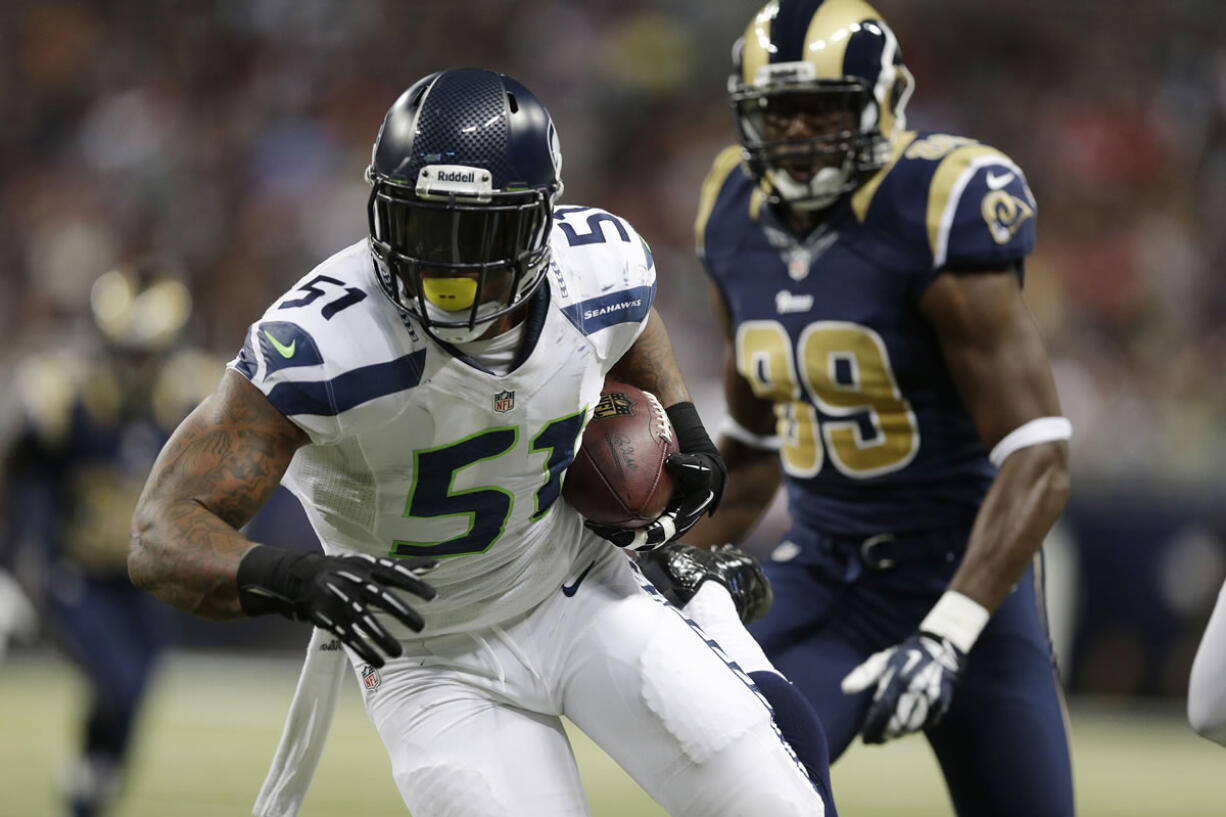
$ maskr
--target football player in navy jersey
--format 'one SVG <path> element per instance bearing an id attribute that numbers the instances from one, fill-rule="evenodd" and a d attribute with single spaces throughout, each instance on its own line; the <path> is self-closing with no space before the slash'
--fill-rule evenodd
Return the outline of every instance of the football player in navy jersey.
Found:
<path id="1" fill-rule="evenodd" d="M 1021 294 L 1023 261 L 1034 245 L 1036 205 L 1021 169 L 1002 152 L 969 138 L 907 130 L 903 111 L 914 86 L 894 35 L 876 11 L 861 0 L 771 0 L 753 19 L 735 46 L 729 90 L 740 142 L 719 154 L 701 192 L 696 239 L 730 343 L 724 380 L 730 419 L 719 440 L 731 477 L 720 509 L 686 537 L 700 548 L 742 540 L 784 482 L 792 526 L 765 567 L 774 592 L 774 608 L 751 630 L 779 669 L 806 692 L 820 714 L 834 758 L 859 734 L 872 744 L 922 730 L 936 753 L 959 815 L 1069 815 L 1074 807 L 1064 708 L 1044 619 L 1041 542 L 1067 501 L 1069 422 L 1063 418 L 1044 349 Z"/>
<path id="2" fill-rule="evenodd" d="M 65 813 L 85 817 L 103 813 L 116 794 L 130 751 L 133 729 L 155 661 L 163 645 L 164 609 L 129 584 L 126 573 L 127 531 L 145 475 L 174 427 L 217 381 L 224 363 L 180 343 L 191 312 L 191 296 L 170 263 L 151 260 L 119 266 L 98 278 L 89 294 L 93 327 L 86 341 L 37 353 L 19 362 L 14 382 L 23 420 L 5 457 L 6 497 L 11 513 L 8 534 L 26 569 L 47 630 L 84 672 L 89 688 L 75 764 L 66 776 Z"/>

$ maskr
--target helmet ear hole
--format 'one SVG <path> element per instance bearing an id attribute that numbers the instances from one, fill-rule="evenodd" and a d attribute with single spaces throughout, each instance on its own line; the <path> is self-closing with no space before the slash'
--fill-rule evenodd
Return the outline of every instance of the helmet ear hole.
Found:
<path id="1" fill-rule="evenodd" d="M 517 100 L 514 93 L 508 92 L 507 97 L 509 107 L 511 114 L 517 113 L 519 109 Z"/>

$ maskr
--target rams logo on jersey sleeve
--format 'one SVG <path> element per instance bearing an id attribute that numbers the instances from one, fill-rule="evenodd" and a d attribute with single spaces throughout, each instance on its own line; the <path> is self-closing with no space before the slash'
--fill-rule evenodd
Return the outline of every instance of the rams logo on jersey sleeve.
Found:
<path id="1" fill-rule="evenodd" d="M 901 242 L 914 257 L 926 256 L 929 270 L 993 268 L 1021 261 L 1034 247 L 1036 204 L 1021 169 L 1005 154 L 992 147 L 964 137 L 936 133 L 922 134 L 907 132 L 896 141 L 893 156 L 884 169 L 853 194 L 851 201 L 856 217 L 882 235 Z"/>
<path id="2" fill-rule="evenodd" d="M 1017 176 L 1011 171 L 995 174 L 988 170 L 985 179 L 988 189 L 981 202 L 981 213 L 996 244 L 1007 245 L 1023 224 L 1034 215 L 1034 210 L 1029 201 L 1010 191 L 1002 188 Z"/>

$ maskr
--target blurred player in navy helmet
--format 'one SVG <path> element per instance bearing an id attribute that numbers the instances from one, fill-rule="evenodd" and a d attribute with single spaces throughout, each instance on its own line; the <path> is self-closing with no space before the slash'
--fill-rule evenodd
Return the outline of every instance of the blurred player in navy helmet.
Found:
<path id="1" fill-rule="evenodd" d="M 742 540 L 784 482 L 792 526 L 765 566 L 775 596 L 772 610 L 751 630 L 778 668 L 807 693 L 821 717 L 834 758 L 859 734 L 873 744 L 922 730 L 936 753 L 959 815 L 1069 815 L 1073 810 L 1071 771 L 1062 698 L 1045 623 L 1040 542 L 1067 502 L 1069 421 L 1063 419 L 1046 355 L 1021 293 L 1023 261 L 1034 245 L 1036 205 L 1021 169 L 1004 153 L 967 137 L 907 130 L 904 110 L 914 87 L 894 34 L 877 12 L 861 0 L 772 0 L 755 15 L 736 44 L 729 92 L 739 143 L 720 153 L 702 189 L 695 236 L 729 342 L 724 381 L 729 417 L 718 445 L 730 469 L 729 487 L 718 512 L 691 531 L 686 541 L 704 547 Z"/>
<path id="2" fill-rule="evenodd" d="M 20 362 L 14 379 L 23 420 L 5 461 L 10 543 L 23 551 L 18 561 L 33 575 L 34 595 L 49 631 L 87 675 L 90 695 L 77 762 L 67 779 L 69 814 L 80 816 L 101 814 L 119 786 L 139 705 L 163 640 L 160 625 L 166 613 L 129 583 L 126 571 L 127 532 L 143 481 L 168 434 L 219 378 L 223 363 L 180 344 L 191 314 L 191 296 L 177 272 L 168 264 L 152 260 L 118 267 L 97 278 L 90 293 L 91 330 L 76 345 L 37 354 Z"/>
<path id="3" fill-rule="evenodd" d="M 595 207 L 560 206 L 562 156 L 554 122 L 534 94 L 510 77 L 481 69 L 457 69 L 431 74 L 409 87 L 391 107 L 375 140 L 370 168 L 369 234 L 310 271 L 254 324 L 219 387 L 175 432 L 150 476 L 135 517 L 128 564 L 133 580 L 167 602 L 206 617 L 225 619 L 276 613 L 316 625 L 280 749 L 256 805 L 258 815 L 292 815 L 303 800 L 344 674 L 352 676 L 389 754 L 395 782 L 414 817 L 466 814 L 550 817 L 590 814 L 560 716 L 570 717 L 672 815 L 798 817 L 834 812 L 778 730 L 770 706 L 744 672 L 660 597 L 618 546 L 639 551 L 672 541 L 719 501 L 725 468 L 689 400 L 661 320 L 652 307 L 657 274 L 649 247 L 627 221 Z M 661 518 L 642 530 L 591 529 L 560 497 L 561 483 L 608 375 L 650 391 L 665 405 L 680 445 L 667 466 L 678 474 L 673 500 Z M 325 553 L 299 553 L 249 541 L 239 530 L 282 480 L 302 501 Z"/>

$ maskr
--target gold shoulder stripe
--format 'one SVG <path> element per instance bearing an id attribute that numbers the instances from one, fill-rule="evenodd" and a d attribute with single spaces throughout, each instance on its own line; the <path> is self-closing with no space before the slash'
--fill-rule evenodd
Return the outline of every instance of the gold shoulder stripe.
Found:
<path id="1" fill-rule="evenodd" d="M 979 157 L 989 157 L 999 158 L 1011 166 L 1012 162 L 1003 153 L 987 145 L 973 143 L 955 149 L 942 159 L 929 184 L 929 190 L 926 223 L 929 246 L 934 258 L 934 263 L 939 264 L 944 262 L 943 232 L 948 230 L 949 225 L 945 223 L 951 195 L 956 184 L 961 180 L 965 184 L 964 176 Z"/>
<path id="2" fill-rule="evenodd" d="M 891 156 L 885 166 L 872 177 L 851 196 L 851 204 L 858 221 L 863 223 L 872 200 L 876 192 L 885 178 L 896 164 L 906 149 L 916 137 L 916 132 L 906 131 L 898 134 L 895 140 Z"/>
<path id="3" fill-rule="evenodd" d="M 761 207 L 766 202 L 769 188 L 768 182 L 764 179 L 754 189 L 751 194 L 749 205 L 749 217 L 751 221 L 756 223 L 759 220 Z"/>
<path id="4" fill-rule="evenodd" d="M 702 184 L 697 215 L 695 223 L 695 245 L 699 256 L 705 254 L 704 232 L 719 192 L 727 178 L 740 164 L 742 153 L 740 145 L 732 145 L 723 149 L 716 158 L 710 171 Z"/>

